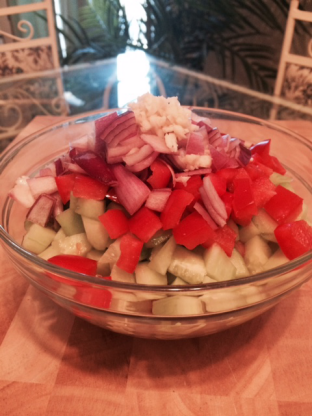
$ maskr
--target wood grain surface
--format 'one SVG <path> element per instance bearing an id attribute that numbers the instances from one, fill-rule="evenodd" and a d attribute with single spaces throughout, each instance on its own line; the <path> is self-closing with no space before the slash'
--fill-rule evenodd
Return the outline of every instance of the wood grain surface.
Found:
<path id="1" fill-rule="evenodd" d="M 0 247 L 0 416 L 103 416 L 159 416 L 163 415 L 248 416 L 312 416 L 312 280 L 271 310 L 245 324 L 221 333 L 201 338 L 175 341 L 161 341 L 138 339 L 110 332 L 87 323 L 62 309 L 26 282 L 7 261 Z M 312 123 L 295 121 L 282 124 L 312 139 Z M 22 133 L 22 137 L 57 120 L 47 117 L 38 117 Z"/>

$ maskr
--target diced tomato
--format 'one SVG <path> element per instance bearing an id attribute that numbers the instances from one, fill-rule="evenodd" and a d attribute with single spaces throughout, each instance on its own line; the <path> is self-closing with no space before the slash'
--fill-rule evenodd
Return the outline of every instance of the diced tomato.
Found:
<path id="1" fill-rule="evenodd" d="M 253 181 L 259 178 L 264 177 L 270 177 L 274 170 L 260 163 L 256 163 L 255 161 L 250 161 L 244 168 L 248 174 L 251 179 Z"/>
<path id="2" fill-rule="evenodd" d="M 101 222 L 107 231 L 111 239 L 115 239 L 121 236 L 129 231 L 129 225 L 128 218 L 122 210 L 118 209 L 112 209 L 107 211 L 99 217 L 100 222 Z"/>
<path id="3" fill-rule="evenodd" d="M 116 265 L 123 270 L 129 273 L 133 273 L 134 272 L 139 261 L 142 249 L 144 243 L 136 237 L 130 233 L 126 233 L 121 237 L 120 246 L 121 253 Z"/>
<path id="4" fill-rule="evenodd" d="M 163 227 L 161 227 L 165 230 L 171 229 L 178 225 L 185 210 L 187 206 L 193 202 L 194 198 L 192 194 L 182 189 L 175 189 L 171 194 L 165 206 L 163 211 L 161 212 L 160 219 L 162 223 Z"/>
<path id="5" fill-rule="evenodd" d="M 203 185 L 202 179 L 200 175 L 194 175 L 190 177 L 185 185 L 181 182 L 177 182 L 175 185 L 175 189 L 182 189 L 190 193 L 194 196 L 194 203 L 199 200 L 201 198 L 199 190 Z"/>
<path id="6" fill-rule="evenodd" d="M 260 142 L 250 147 L 251 154 L 253 155 L 257 154 L 261 156 L 261 157 L 264 161 L 269 159 L 270 157 L 270 140 L 267 140 Z"/>
<path id="7" fill-rule="evenodd" d="M 77 287 L 75 296 L 74 294 L 74 299 L 79 302 L 83 304 L 89 305 L 94 307 L 106 309 L 110 307 L 112 297 L 112 293 L 109 290 L 96 288 L 87 286 L 82 287 Z"/>
<path id="8" fill-rule="evenodd" d="M 302 211 L 303 203 L 303 199 L 296 194 L 285 188 L 280 185 L 275 188 L 276 194 L 263 206 L 268 213 L 273 218 L 280 224 L 294 221 Z"/>
<path id="9" fill-rule="evenodd" d="M 221 177 L 226 181 L 227 188 L 231 193 L 233 190 L 233 180 L 237 173 L 237 169 L 231 168 L 223 168 L 216 172 L 216 176 L 217 175 Z"/>
<path id="10" fill-rule="evenodd" d="M 158 216 L 152 211 L 148 208 L 144 206 L 132 216 L 129 220 L 129 228 L 131 232 L 135 235 L 141 240 L 146 243 L 152 238 L 154 234 L 162 228 L 162 223 Z"/>
<path id="11" fill-rule="evenodd" d="M 218 175 L 215 173 L 208 174 L 208 175 L 217 193 L 220 197 L 226 193 L 227 185 L 225 178 L 220 175 Z"/>
<path id="12" fill-rule="evenodd" d="M 244 226 L 249 224 L 253 216 L 257 214 L 257 207 L 254 200 L 252 189 L 252 184 L 251 180 L 248 175 L 244 169 L 239 169 L 238 172 L 233 181 L 234 190 L 233 203 L 233 209 L 232 216 L 235 222 L 236 222 L 240 225 Z"/>
<path id="13" fill-rule="evenodd" d="M 282 175 L 286 173 L 286 171 L 279 161 L 275 156 L 271 156 L 270 153 L 270 146 L 271 140 L 266 140 L 255 145 L 250 148 L 254 161 L 258 162 L 270 168 L 275 172 L 282 174 Z"/>
<path id="14" fill-rule="evenodd" d="M 312 227 L 308 225 L 306 221 L 302 220 L 283 224 L 277 226 L 274 232 L 278 243 L 281 249 L 288 259 L 292 260 L 304 254 L 312 249 Z"/>
<path id="15" fill-rule="evenodd" d="M 147 179 L 147 182 L 155 189 L 163 188 L 167 187 L 168 184 L 172 176 L 170 170 L 166 164 L 160 160 L 156 159 L 151 165 L 150 168 L 152 172 L 151 176 Z"/>
<path id="16" fill-rule="evenodd" d="M 214 231 L 210 238 L 209 238 L 202 244 L 205 248 L 209 248 L 212 244 L 216 243 L 220 245 L 220 246 L 230 258 L 231 254 L 232 256 L 233 248 L 234 248 L 237 235 L 233 230 L 233 229 L 226 224 L 225 226 Z"/>
<path id="17" fill-rule="evenodd" d="M 88 275 L 95 276 L 97 269 L 97 263 L 95 260 L 75 255 L 64 254 L 62 255 L 58 255 L 48 259 L 48 262 L 66 269 L 81 273 Z"/>
<path id="18" fill-rule="evenodd" d="M 214 232 L 207 222 L 199 213 L 195 211 L 184 218 L 173 230 L 173 235 L 177 243 L 184 246 L 190 250 L 192 250 L 199 245 L 204 243 L 210 235 L 214 235 Z"/>
<path id="19" fill-rule="evenodd" d="M 63 204 L 66 204 L 70 199 L 70 195 L 73 188 L 74 183 L 76 175 L 77 174 L 70 174 L 66 175 L 60 176 L 55 177 L 56 184 Z"/>
<path id="20" fill-rule="evenodd" d="M 73 186 L 73 196 L 86 199 L 103 200 L 107 193 L 109 186 L 89 177 L 82 175 L 76 175 Z"/>
<path id="21" fill-rule="evenodd" d="M 232 212 L 233 208 L 233 202 L 234 194 L 229 192 L 225 192 L 221 197 L 221 199 L 225 205 L 225 208 L 227 213 L 227 217 L 229 218 Z"/>
<path id="22" fill-rule="evenodd" d="M 276 190 L 276 186 L 272 183 L 268 177 L 264 176 L 262 176 L 255 180 L 252 184 L 252 190 L 255 203 L 258 208 L 260 208 L 264 206 L 276 193 L 275 188 Z"/>

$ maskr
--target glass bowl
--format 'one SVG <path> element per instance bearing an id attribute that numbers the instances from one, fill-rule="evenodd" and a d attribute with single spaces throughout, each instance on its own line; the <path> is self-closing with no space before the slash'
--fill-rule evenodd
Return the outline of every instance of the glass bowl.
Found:
<path id="1" fill-rule="evenodd" d="M 25 175 L 29 175 L 48 162 L 56 158 L 68 150 L 68 145 L 72 140 L 85 134 L 94 134 L 94 120 L 108 113 L 97 113 L 75 120 L 61 123 L 32 135 L 8 149 L 0 158 L 0 178 L 1 242 L 8 258 L 16 269 L 32 284 L 58 304 L 78 316 L 94 324 L 113 331 L 144 338 L 172 339 L 202 336 L 224 330 L 247 321 L 265 312 L 296 290 L 312 276 L 312 256 L 311 252 L 274 269 L 247 277 L 228 281 L 186 286 L 152 286 L 124 283 L 95 278 L 60 268 L 45 261 L 22 248 L 21 243 L 24 230 L 25 209 L 8 197 L 9 192 L 18 177 Z M 277 156 L 287 170 L 287 174 L 293 178 L 293 187 L 304 199 L 308 206 L 312 208 L 312 172 L 311 168 L 312 148 L 307 139 L 277 125 L 255 118 L 225 111 L 200 108 L 192 108 L 196 113 L 211 119 L 214 126 L 218 126 L 221 131 L 254 143 L 271 138 L 271 154 Z M 178 306 L 174 315 L 159 315 L 157 305 L 164 297 Z M 186 299 L 191 306 L 193 314 L 188 314 L 183 305 Z"/>

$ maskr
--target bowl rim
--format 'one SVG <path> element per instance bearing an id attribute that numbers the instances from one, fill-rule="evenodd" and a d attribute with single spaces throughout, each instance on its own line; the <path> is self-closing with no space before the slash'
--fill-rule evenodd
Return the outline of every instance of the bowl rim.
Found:
<path id="1" fill-rule="evenodd" d="M 176 285 L 152 285 L 114 281 L 86 275 L 82 273 L 74 272 L 52 264 L 36 255 L 26 250 L 12 239 L 4 227 L 1 219 L 0 230 L 0 240 L 6 247 L 11 248 L 14 252 L 50 273 L 54 273 L 60 276 L 80 283 L 87 282 L 98 288 L 107 288 L 136 291 L 144 291 L 174 294 L 190 292 L 199 292 L 246 285 L 268 279 L 274 276 L 281 275 L 294 271 L 299 268 L 310 263 L 312 266 L 312 250 L 299 257 L 284 264 L 266 271 L 244 277 L 229 280 L 198 284 Z M 81 114 L 77 116 L 72 116 L 57 122 L 41 129 L 8 146 L 0 156 L 0 170 L 3 163 L 15 156 L 26 145 L 46 133 L 59 129 L 67 127 L 74 124 L 94 121 L 115 111 L 122 112 L 126 111 L 125 107 L 114 109 L 102 109 Z M 291 130 L 276 123 L 256 117 L 237 112 L 206 107 L 192 106 L 182 106 L 193 111 L 201 111 L 208 112 L 214 115 L 226 115 L 241 119 L 236 121 L 250 122 L 257 125 L 264 126 L 288 135 L 299 141 L 312 152 L 312 144 L 307 138 Z"/>

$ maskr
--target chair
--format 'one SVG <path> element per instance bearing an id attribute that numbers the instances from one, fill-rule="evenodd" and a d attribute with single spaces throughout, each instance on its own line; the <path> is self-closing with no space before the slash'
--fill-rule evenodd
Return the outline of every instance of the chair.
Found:
<path id="1" fill-rule="evenodd" d="M 291 53 L 291 48 L 295 31 L 295 25 L 297 21 L 306 22 L 312 22 L 312 12 L 299 10 L 299 0 L 291 0 L 282 48 L 276 81 L 274 91 L 274 96 L 278 97 L 282 96 L 287 99 L 301 105 L 312 105 L 312 38 L 308 45 L 307 56 L 302 56 L 297 54 Z M 271 111 L 270 118 L 276 119 L 278 112 L 278 105 L 274 105 Z"/>
<path id="2" fill-rule="evenodd" d="M 20 35 L 16 35 L 0 29 L 0 36 L 7 42 L 0 44 L 0 140 L 13 137 L 36 115 L 42 114 L 47 115 L 64 115 L 68 112 L 63 99 L 63 86 L 60 74 L 55 73 L 55 69 L 60 67 L 58 52 L 57 36 L 55 26 L 53 4 L 52 0 L 43 0 L 39 2 L 17 6 L 11 6 L 0 8 L 0 18 L 9 18 L 12 24 L 16 23 L 16 28 Z M 31 22 L 27 20 L 28 16 L 37 16 L 39 11 L 44 11 L 46 23 L 47 36 L 39 36 Z M 27 13 L 27 18 L 16 21 L 23 13 Z M 49 74 L 43 71 L 50 71 Z"/>

